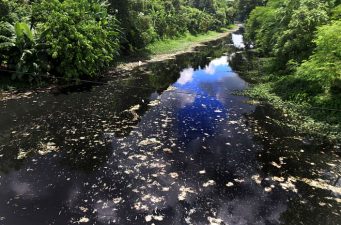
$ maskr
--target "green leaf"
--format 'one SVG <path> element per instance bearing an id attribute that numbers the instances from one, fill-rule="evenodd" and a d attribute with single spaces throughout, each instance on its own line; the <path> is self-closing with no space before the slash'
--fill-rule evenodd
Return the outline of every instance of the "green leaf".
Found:
<path id="1" fill-rule="evenodd" d="M 34 41 L 33 36 L 33 34 L 28 24 L 23 22 L 19 22 L 17 23 L 16 23 L 14 27 L 15 27 L 15 32 L 18 37 L 23 37 L 25 35 L 29 40 L 33 42 Z"/>
<path id="2" fill-rule="evenodd" d="M 2 42 L 4 43 L 0 43 L 0 49 L 10 48 L 11 47 L 15 47 L 15 44 L 11 42 Z"/>

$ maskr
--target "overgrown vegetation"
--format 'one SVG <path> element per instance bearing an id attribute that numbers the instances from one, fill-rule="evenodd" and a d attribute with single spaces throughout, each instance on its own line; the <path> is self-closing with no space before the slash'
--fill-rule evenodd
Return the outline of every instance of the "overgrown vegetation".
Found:
<path id="1" fill-rule="evenodd" d="M 176 38 L 159 40 L 147 46 L 147 50 L 152 54 L 154 55 L 159 54 L 165 54 L 172 53 L 180 51 L 185 51 L 190 49 L 193 45 L 194 44 L 208 41 L 216 39 L 221 33 L 217 31 L 208 31 L 207 33 L 194 35 L 190 33 L 187 33 L 180 37 Z M 231 29 L 236 27 L 238 26 L 233 25 L 229 25 L 230 30 Z M 227 29 L 222 29 L 222 31 L 227 31 Z"/>
<path id="2" fill-rule="evenodd" d="M 195 35 L 212 31 L 218 31 L 234 21 L 234 3 L 224 0 L 127 0 L 123 1 L 115 0 L 33 0 L 29 1 L 19 0 L 0 0 L 0 66 L 10 70 L 16 70 L 12 78 L 31 80 L 36 80 L 43 75 L 48 77 L 53 74 L 67 78 L 78 78 L 82 76 L 95 76 L 110 65 L 114 65 L 120 55 L 134 54 L 138 52 L 145 51 L 146 47 L 155 42 L 166 39 L 174 39 L 189 33 Z"/>
<path id="3" fill-rule="evenodd" d="M 269 0 L 265 6 L 256 7 L 251 13 L 246 24 L 246 39 L 249 44 L 255 45 L 257 54 L 257 72 L 254 66 L 246 76 L 258 84 L 248 92 L 252 96 L 265 99 L 289 111 L 297 112 L 293 117 L 300 113 L 312 119 L 309 123 L 311 125 L 313 120 L 318 127 L 330 127 L 322 132 L 329 130 L 334 137 L 340 131 L 341 113 L 341 19 L 341 6 L 339 0 L 287 0 L 283 1 L 275 0 Z M 284 105 L 289 107 L 282 107 Z"/>

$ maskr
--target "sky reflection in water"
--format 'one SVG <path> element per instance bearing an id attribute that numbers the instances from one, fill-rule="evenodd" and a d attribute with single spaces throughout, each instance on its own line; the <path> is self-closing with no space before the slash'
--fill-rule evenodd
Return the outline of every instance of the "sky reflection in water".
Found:
<path id="1" fill-rule="evenodd" d="M 110 123 L 117 119 L 117 115 L 108 116 L 113 103 L 122 96 L 133 103 L 136 99 L 129 91 L 118 96 L 112 95 L 113 89 L 100 87 L 88 93 L 77 93 L 64 96 L 43 96 L 49 104 L 55 103 L 58 107 L 45 108 L 57 114 L 46 115 L 52 118 L 47 131 L 59 131 L 53 137 L 60 151 L 41 156 L 35 155 L 26 159 L 18 167 L 0 175 L 0 225 L 91 224 L 117 224 L 121 225 L 162 224 L 233 224 L 244 225 L 255 224 L 259 225 L 280 224 L 285 219 L 286 224 L 296 223 L 309 224 L 316 214 L 307 207 L 296 209 L 309 200 L 311 196 L 318 196 L 315 190 L 303 186 L 304 193 L 309 197 L 302 199 L 295 194 L 295 185 L 289 182 L 276 183 L 266 172 L 279 169 L 272 165 L 264 152 L 272 148 L 271 143 L 276 141 L 261 134 L 266 139 L 262 146 L 259 141 L 255 141 L 255 134 L 248 123 L 247 115 L 256 112 L 255 106 L 246 103 L 247 98 L 233 95 L 233 91 L 244 89 L 248 85 L 230 68 L 227 56 L 213 60 L 203 68 L 186 68 L 181 71 L 179 79 L 166 91 L 160 94 L 156 92 L 150 95 L 148 101 L 152 101 L 145 113 L 139 115 L 138 119 L 132 123 L 130 132 L 126 135 L 116 135 L 114 130 L 101 128 L 101 135 L 106 138 L 106 145 L 85 135 L 93 132 L 94 125 Z M 75 145 L 73 141 L 70 149 L 62 149 L 66 136 L 74 138 L 80 145 Z M 290 154 L 284 151 L 280 156 L 272 149 L 271 160 L 288 159 Z M 336 220 L 328 216 L 324 216 L 320 224 L 337 224 Z M 131 105 L 131 109 L 122 111 L 129 114 L 142 105 Z M 100 158 L 102 160 L 89 170 L 86 166 Z M 288 168 L 303 170 L 295 164 L 290 164 L 288 160 Z M 87 102 L 98 102 L 98 98 L 105 96 L 98 106 Z M 50 121 L 38 113 L 38 121 Z M 73 125 L 74 118 L 79 119 L 80 126 Z M 310 206 L 321 212 L 316 202 Z M 334 211 L 326 209 L 323 215 L 329 215 Z M 69 133 L 63 134 L 61 130 L 64 125 Z M 70 105 L 76 107 L 79 111 L 70 110 Z M 86 103 L 77 101 L 76 99 L 87 99 Z M 295 220 L 291 215 L 303 216 Z M 98 148 L 96 144 L 100 144 L 106 147 Z M 279 166 L 285 167 L 287 161 Z M 33 105 L 33 112 L 38 108 Z M 76 128 L 80 129 L 72 135 Z M 320 196 L 330 196 L 324 193 Z M 297 145 L 301 149 L 306 147 Z M 121 125 L 122 121 L 116 121 Z"/>
<path id="2" fill-rule="evenodd" d="M 214 135 L 218 124 L 217 117 L 224 118 L 228 118 L 228 108 L 224 106 L 224 101 L 219 100 L 219 96 L 231 87 L 220 84 L 222 83 L 226 84 L 227 79 L 232 86 L 232 88 L 236 90 L 244 88 L 245 84 L 239 78 L 228 65 L 228 56 L 224 56 L 220 58 L 212 60 L 205 68 L 201 68 L 197 70 L 190 68 L 185 69 L 180 73 L 180 77 L 176 83 L 172 86 L 177 87 L 177 91 L 182 91 L 188 93 L 188 96 L 183 96 L 186 100 L 186 104 L 179 108 L 177 112 L 177 121 L 179 128 L 179 137 L 184 139 L 187 143 L 195 139 L 208 135 Z M 233 85 L 237 82 L 240 85 Z M 180 134 L 185 134 L 182 138 Z M 188 128 L 194 128 L 191 130 Z"/>

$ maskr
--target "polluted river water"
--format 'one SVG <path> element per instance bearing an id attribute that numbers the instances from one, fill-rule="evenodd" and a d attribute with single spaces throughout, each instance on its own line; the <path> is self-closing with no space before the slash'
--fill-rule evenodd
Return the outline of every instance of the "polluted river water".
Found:
<path id="1" fill-rule="evenodd" d="M 231 62 L 239 47 L 244 47 L 241 34 L 234 35 L 197 48 L 195 52 L 187 53 L 166 61 L 157 62 L 136 70 L 118 81 L 110 81 L 105 85 L 93 85 L 87 84 L 59 89 L 49 93 L 33 93 L 26 98 L 13 99 L 0 102 L 0 225 L 128 224 L 227 224 L 231 225 L 310 224 L 341 224 L 341 204 L 340 151 L 339 146 L 317 142 L 278 125 L 274 121 L 280 117 L 269 105 L 252 105 L 247 97 L 234 94 L 249 86 L 233 69 L 233 64 L 246 62 Z"/>

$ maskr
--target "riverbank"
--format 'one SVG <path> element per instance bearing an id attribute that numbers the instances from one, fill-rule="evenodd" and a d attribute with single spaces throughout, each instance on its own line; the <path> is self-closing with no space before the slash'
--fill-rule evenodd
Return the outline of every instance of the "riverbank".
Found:
<path id="1" fill-rule="evenodd" d="M 126 60 L 120 63 L 115 67 L 108 70 L 104 75 L 115 76 L 120 76 L 123 74 L 128 74 L 136 68 L 145 66 L 150 63 L 168 60 L 174 58 L 178 55 L 194 51 L 197 47 L 209 44 L 209 43 L 226 37 L 239 29 L 240 25 L 231 25 L 230 27 L 225 29 L 221 32 L 211 31 L 205 34 L 192 35 L 188 34 L 173 40 L 165 40 L 156 42 L 148 46 L 146 50 L 150 54 L 147 58 L 145 57 L 138 60 L 138 56 L 132 56 L 133 60 Z M 28 84 L 25 82 L 17 81 L 13 82 L 10 78 L 6 79 L 2 78 L 3 82 L 0 81 L 0 101 L 12 99 L 25 98 L 29 98 L 34 93 L 38 93 L 47 92 L 59 87 L 59 85 L 43 83 L 39 85 L 35 84 Z"/>
<path id="2" fill-rule="evenodd" d="M 290 80 L 295 84 L 293 75 L 284 75 L 274 74 L 269 72 L 269 67 L 271 67 L 271 59 L 259 57 L 253 50 L 240 53 L 239 59 L 243 58 L 244 59 L 243 63 L 238 62 L 243 65 L 236 65 L 241 77 L 250 83 L 250 88 L 240 94 L 253 98 L 255 102 L 262 104 L 269 104 L 283 116 L 280 120 L 274 121 L 280 125 L 285 126 L 293 130 L 315 138 L 326 139 L 332 142 L 340 142 L 341 138 L 341 108 L 311 104 L 308 100 L 308 97 L 303 97 L 298 101 L 287 99 L 288 94 L 298 93 L 305 86 L 293 85 L 284 87 L 283 83 L 283 79 Z"/>
<path id="3" fill-rule="evenodd" d="M 144 66 L 149 63 L 154 62 L 167 60 L 175 57 L 182 54 L 194 51 L 196 47 L 208 44 L 209 42 L 221 39 L 226 37 L 232 33 L 237 31 L 241 25 L 231 25 L 228 29 L 224 29 L 222 32 L 210 31 L 208 33 L 195 35 L 187 34 L 183 36 L 176 39 L 171 39 L 159 41 L 152 44 L 148 46 L 146 50 L 150 53 L 149 57 L 146 59 L 137 60 L 135 59 L 131 61 L 121 63 L 116 67 L 110 70 L 110 73 L 117 73 L 130 71 L 140 66 Z"/>
<path id="4" fill-rule="evenodd" d="M 149 45 L 146 49 L 153 55 L 169 54 L 189 50 L 196 44 L 214 40 L 222 38 L 231 33 L 231 31 L 236 31 L 236 29 L 240 27 L 237 25 L 233 24 L 219 32 L 215 31 L 210 31 L 204 34 L 193 35 L 193 34 L 188 33 L 183 36 L 180 37 L 175 39 L 169 39 L 158 41 Z"/>
<path id="5" fill-rule="evenodd" d="M 264 83 L 260 83 L 253 85 L 250 89 L 246 90 L 243 94 L 256 100 L 270 104 L 284 116 L 284 120 L 274 121 L 279 124 L 290 128 L 295 131 L 316 137 L 325 138 L 333 142 L 340 142 L 341 138 L 340 122 L 336 122 L 340 115 L 340 111 L 333 109 L 317 107 L 313 106 L 306 102 L 299 103 L 291 101 L 284 100 L 273 91 L 274 82 L 266 82 Z M 335 122 L 328 122 L 328 120 L 332 120 Z"/>

